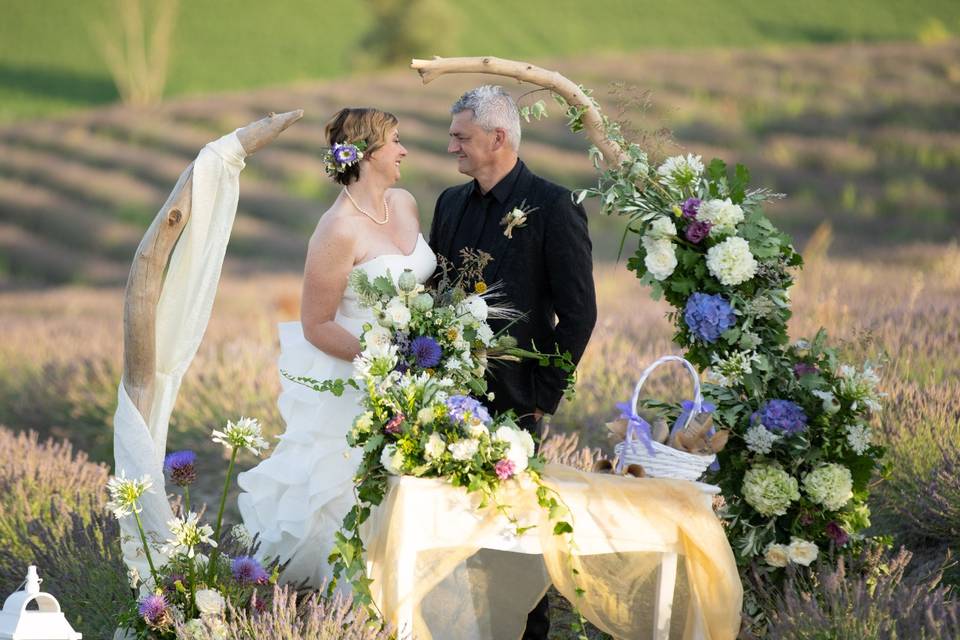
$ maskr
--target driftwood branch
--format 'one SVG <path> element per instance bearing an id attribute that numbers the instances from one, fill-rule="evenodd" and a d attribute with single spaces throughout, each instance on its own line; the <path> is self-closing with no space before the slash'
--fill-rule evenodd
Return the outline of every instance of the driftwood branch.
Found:
<path id="1" fill-rule="evenodd" d="M 127 281 L 124 304 L 124 358 L 123 383 L 125 390 L 144 417 L 148 417 L 153 399 L 154 375 L 156 364 L 156 310 L 164 282 L 164 273 L 174 247 L 190 217 L 193 170 L 192 162 L 180 176 L 170 195 L 150 225 L 137 249 Z M 298 110 L 279 114 L 271 114 L 237 131 L 237 136 L 248 156 L 271 142 L 283 131 L 301 118 L 304 111 Z"/>
<path id="2" fill-rule="evenodd" d="M 479 73 L 502 76 L 533 84 L 549 90 L 561 96 L 572 106 L 586 107 L 583 119 L 586 133 L 591 141 L 601 152 L 606 163 L 610 166 L 620 165 L 627 157 L 619 145 L 609 139 L 606 134 L 601 115 L 593 101 L 584 93 L 580 87 L 556 71 L 549 71 L 531 64 L 485 56 L 481 57 L 438 58 L 431 60 L 412 60 L 411 67 L 419 72 L 425 85 L 443 74 L 458 73 Z"/>

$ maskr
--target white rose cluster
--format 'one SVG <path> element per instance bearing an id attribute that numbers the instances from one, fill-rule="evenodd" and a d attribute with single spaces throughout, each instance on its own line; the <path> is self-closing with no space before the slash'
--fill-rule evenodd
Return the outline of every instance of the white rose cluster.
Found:
<path id="1" fill-rule="evenodd" d="M 790 562 L 804 566 L 808 566 L 818 557 L 819 549 L 815 543 L 792 536 L 790 545 L 770 543 L 764 551 L 764 558 L 768 565 L 776 567 L 786 567 Z"/>
<path id="2" fill-rule="evenodd" d="M 738 237 L 730 237 L 709 249 L 707 253 L 707 266 L 710 273 L 726 286 L 735 286 L 752 279 L 756 273 L 758 265 L 749 247 L 749 243 L 745 239 Z"/>
<path id="3" fill-rule="evenodd" d="M 448 447 L 454 460 L 463 461 L 470 460 L 478 452 L 480 442 L 474 438 L 466 438 L 450 443 Z"/>
<path id="4" fill-rule="evenodd" d="M 835 511 L 843 507 L 853 496 L 852 490 L 853 484 L 851 472 L 847 467 L 836 463 L 828 463 L 819 466 L 804 477 L 803 482 L 804 491 L 814 503 L 820 504 L 829 510 Z"/>
<path id="5" fill-rule="evenodd" d="M 527 431 L 507 426 L 502 426 L 495 432 L 493 440 L 508 443 L 508 447 L 504 457 L 514 463 L 515 473 L 520 473 L 526 470 L 528 466 L 528 459 L 534 455 L 535 451 L 535 445 L 532 436 Z"/>
<path id="6" fill-rule="evenodd" d="M 649 273 L 658 281 L 663 281 L 671 275 L 678 264 L 673 243 L 667 239 L 659 239 L 649 236 L 643 236 L 642 243 L 647 255 L 644 259 L 644 263 Z"/>
<path id="7" fill-rule="evenodd" d="M 744 220 L 744 214 L 742 208 L 734 203 L 728 198 L 723 200 L 717 199 L 708 200 L 702 203 L 697 213 L 697 220 L 711 223 L 710 234 L 711 238 L 735 233 L 737 225 Z"/>

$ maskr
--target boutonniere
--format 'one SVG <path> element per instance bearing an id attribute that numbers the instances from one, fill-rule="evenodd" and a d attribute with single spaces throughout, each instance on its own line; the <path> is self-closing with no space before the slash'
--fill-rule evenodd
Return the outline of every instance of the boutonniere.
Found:
<path id="1" fill-rule="evenodd" d="M 526 208 L 526 202 L 524 199 L 521 204 L 504 215 L 500 222 L 501 226 L 505 227 L 504 234 L 508 239 L 512 239 L 512 234 L 514 229 L 524 227 L 528 216 L 536 211 L 538 207 Z"/>

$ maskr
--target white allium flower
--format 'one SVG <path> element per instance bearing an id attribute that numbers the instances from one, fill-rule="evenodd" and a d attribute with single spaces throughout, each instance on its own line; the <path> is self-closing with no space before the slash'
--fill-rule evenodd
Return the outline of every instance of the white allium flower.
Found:
<path id="1" fill-rule="evenodd" d="M 668 185 L 682 187 L 692 184 L 702 174 L 704 167 L 701 156 L 697 155 L 687 154 L 685 157 L 681 155 L 670 157 L 657 169 L 657 173 L 660 177 L 661 182 Z"/>
<path id="2" fill-rule="evenodd" d="M 201 589 L 196 592 L 195 597 L 197 607 L 200 613 L 204 615 L 219 615 L 223 613 L 225 609 L 225 601 L 222 595 L 217 591 L 213 589 Z"/>
<path id="3" fill-rule="evenodd" d="M 464 461 L 470 460 L 477 452 L 479 447 L 479 441 L 473 438 L 466 438 L 449 444 L 448 448 L 455 460 Z"/>
<path id="4" fill-rule="evenodd" d="M 669 218 L 665 216 L 659 216 L 652 221 L 645 235 L 654 239 L 669 239 L 677 235 L 677 230 L 673 221 Z"/>
<path id="5" fill-rule="evenodd" d="M 845 466 L 835 463 L 827 463 L 819 466 L 804 477 L 803 486 L 805 492 L 813 502 L 822 505 L 830 511 L 835 511 L 843 507 L 852 497 L 853 480 L 850 470 Z"/>
<path id="6" fill-rule="evenodd" d="M 767 564 L 776 567 L 785 567 L 789 564 L 790 558 L 788 546 L 782 544 L 772 543 L 766 547 L 764 554 L 764 558 Z"/>
<path id="7" fill-rule="evenodd" d="M 402 452 L 398 450 L 396 446 L 392 444 L 387 444 L 382 451 L 380 461 L 389 474 L 396 475 L 402 475 L 402 468 L 404 461 L 404 456 Z"/>
<path id="8" fill-rule="evenodd" d="M 244 548 L 249 548 L 253 543 L 253 536 L 249 530 L 242 524 L 236 524 L 231 529 L 231 535 L 234 540 Z"/>
<path id="9" fill-rule="evenodd" d="M 152 478 L 147 474 L 138 479 L 129 479 L 125 477 L 125 473 L 122 469 L 120 475 L 112 477 L 108 481 L 107 487 L 110 499 L 106 506 L 114 515 L 118 519 L 132 514 L 141 512 L 142 508 L 139 502 L 144 493 L 152 493 Z"/>
<path id="10" fill-rule="evenodd" d="M 715 199 L 707 200 L 701 204 L 697 213 L 697 219 L 703 221 L 711 223 L 710 236 L 717 237 L 735 233 L 737 225 L 744 220 L 744 214 L 742 208 L 734 203 L 728 198 L 724 200 Z"/>
<path id="11" fill-rule="evenodd" d="M 845 427 L 847 435 L 847 442 L 857 455 L 863 455 L 872 444 L 872 432 L 869 426 L 864 423 L 855 423 Z"/>
<path id="12" fill-rule="evenodd" d="M 392 342 L 393 336 L 390 330 L 378 324 L 372 327 L 364 333 L 363 337 L 365 345 L 365 352 L 375 357 L 380 357 L 388 355 Z"/>
<path id="13" fill-rule="evenodd" d="M 411 312 L 402 299 L 398 297 L 394 297 L 388 303 L 384 311 L 387 319 L 395 328 L 404 329 L 408 326 L 411 318 Z"/>
<path id="14" fill-rule="evenodd" d="M 672 274 L 676 267 L 678 262 L 676 256 L 674 247 L 672 242 L 668 240 L 656 240 L 645 236 L 642 240 L 646 253 L 644 263 L 647 269 L 656 280 L 664 280 Z"/>
<path id="15" fill-rule="evenodd" d="M 241 417 L 236 424 L 229 420 L 223 432 L 215 430 L 211 433 L 213 442 L 220 443 L 229 448 L 245 448 L 255 455 L 259 456 L 262 450 L 268 448 L 268 443 L 263 439 L 260 425 L 258 419 Z"/>
<path id="16" fill-rule="evenodd" d="M 707 253 L 707 266 L 711 274 L 719 280 L 724 286 L 735 286 L 752 279 L 756 273 L 758 265 L 749 247 L 749 243 L 745 239 L 738 237 L 730 237 L 709 249 Z"/>
<path id="17" fill-rule="evenodd" d="M 172 555 L 185 552 L 188 558 L 194 558 L 197 546 L 201 544 L 208 544 L 214 548 L 218 544 L 212 539 L 213 529 L 208 525 L 200 525 L 198 513 L 191 512 L 184 518 L 174 518 L 167 523 L 173 537 L 169 538 L 161 550 L 165 555 Z"/>
<path id="18" fill-rule="evenodd" d="M 709 370 L 705 377 L 707 382 L 721 386 L 730 387 L 740 383 L 744 377 L 752 372 L 752 363 L 760 361 L 757 353 L 753 351 L 735 351 L 722 358 L 716 353 L 712 353 L 712 362 Z"/>
<path id="19" fill-rule="evenodd" d="M 798 538 L 792 536 L 790 545 L 788 547 L 789 557 L 790 561 L 803 566 L 809 566 L 817 557 L 819 552 L 818 547 L 815 543 Z"/>
<path id="20" fill-rule="evenodd" d="M 880 380 L 878 373 L 871 363 L 867 362 L 861 372 L 849 365 L 842 365 L 837 372 L 838 379 L 838 393 L 852 401 L 851 408 L 856 411 L 861 403 L 872 411 L 881 411 L 880 399 L 887 395 L 878 391 Z"/>
<path id="21" fill-rule="evenodd" d="M 461 302 L 458 309 L 459 313 L 464 314 L 468 314 L 474 319 L 479 322 L 484 322 L 487 320 L 489 313 L 488 305 L 484 299 L 478 295 L 471 295 Z"/>
<path id="22" fill-rule="evenodd" d="M 751 426 L 743 436 L 749 450 L 755 453 L 763 455 L 769 454 L 775 442 L 780 439 L 780 436 L 769 431 L 761 424 L 758 423 Z"/>
<path id="23" fill-rule="evenodd" d="M 764 516 L 784 515 L 791 502 L 800 499 L 797 480 L 780 468 L 768 465 L 757 465 L 745 472 L 742 489 L 745 501 Z"/>
<path id="24" fill-rule="evenodd" d="M 425 455 L 428 460 L 435 460 L 441 458 L 446 450 L 446 443 L 439 433 L 433 432 L 435 433 L 431 433 L 425 446 Z"/>

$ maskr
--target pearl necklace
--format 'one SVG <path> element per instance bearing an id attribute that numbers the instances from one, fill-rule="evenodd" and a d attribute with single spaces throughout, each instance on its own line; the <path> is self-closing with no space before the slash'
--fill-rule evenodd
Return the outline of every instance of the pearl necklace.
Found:
<path id="1" fill-rule="evenodd" d="M 361 207 L 352 196 L 346 186 L 344 186 L 343 191 L 356 209 L 365 215 L 378 225 L 383 225 L 389 223 L 390 214 L 385 195 L 383 199 L 384 213 L 384 218 L 382 221 L 378 219 L 372 214 Z"/>

